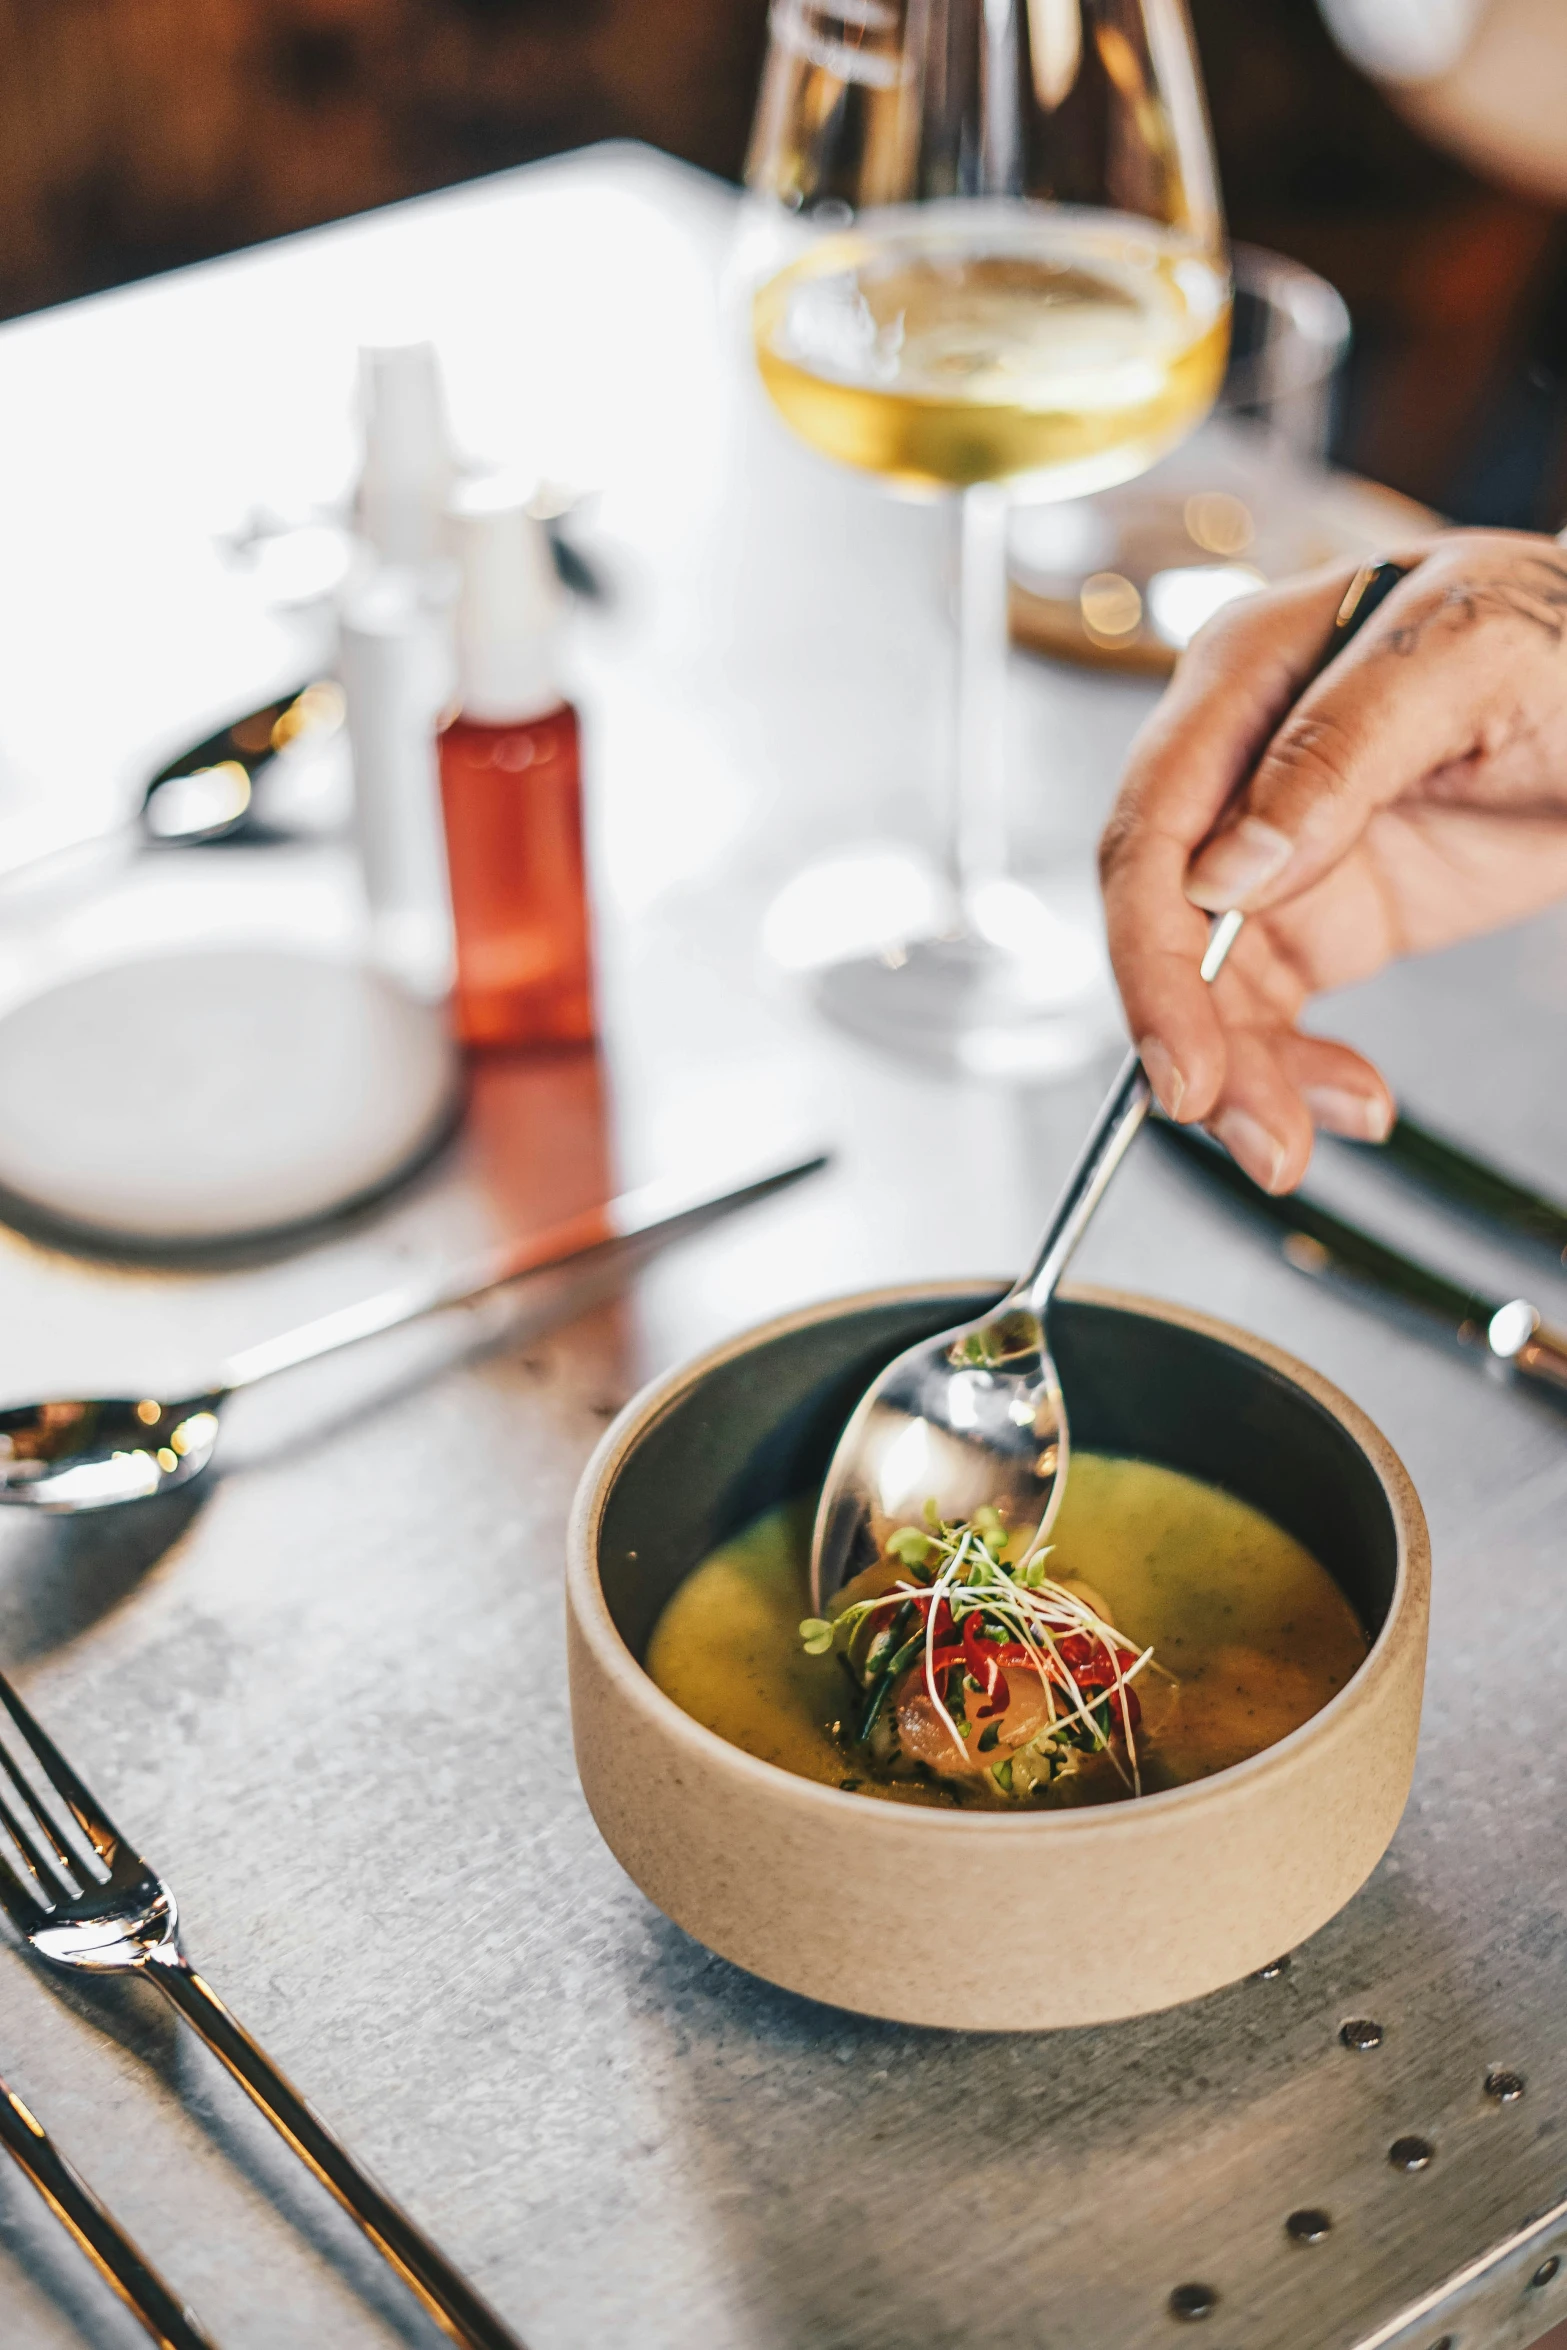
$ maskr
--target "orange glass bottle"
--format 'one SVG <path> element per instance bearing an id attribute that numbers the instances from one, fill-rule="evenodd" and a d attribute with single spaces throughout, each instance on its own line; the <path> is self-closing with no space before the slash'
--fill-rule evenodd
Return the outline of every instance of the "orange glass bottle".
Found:
<path id="1" fill-rule="evenodd" d="M 583 840 L 578 719 L 555 680 L 554 641 L 560 593 L 545 535 L 514 486 L 480 481 L 461 492 L 452 513 L 461 578 L 457 620 L 458 706 L 439 739 L 441 793 L 456 944 L 455 1028 L 461 1043 L 480 1047 L 584 1043 L 595 1035 L 590 922 Z"/>

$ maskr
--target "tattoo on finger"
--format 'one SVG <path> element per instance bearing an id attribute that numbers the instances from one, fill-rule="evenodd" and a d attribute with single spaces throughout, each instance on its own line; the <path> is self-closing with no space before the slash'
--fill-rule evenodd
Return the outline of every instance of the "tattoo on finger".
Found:
<path id="1" fill-rule="evenodd" d="M 1539 628 L 1557 648 L 1567 641 L 1567 564 L 1539 554 L 1521 561 L 1514 573 L 1490 579 L 1454 581 L 1444 589 L 1439 601 L 1383 635 L 1375 649 L 1406 657 L 1414 653 L 1435 628 L 1458 631 L 1489 617 L 1513 617 Z"/>

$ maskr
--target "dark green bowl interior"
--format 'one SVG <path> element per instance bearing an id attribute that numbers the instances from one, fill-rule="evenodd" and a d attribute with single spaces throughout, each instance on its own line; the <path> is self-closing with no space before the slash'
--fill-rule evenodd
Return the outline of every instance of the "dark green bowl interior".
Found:
<path id="1" fill-rule="evenodd" d="M 1373 1639 L 1391 1603 L 1396 1571 L 1396 1532 L 1389 1502 L 1372 1465 L 1346 1429 L 1310 1396 L 1274 1371 L 1214 1338 L 1121 1308 L 1061 1298 L 1052 1310 L 1052 1342 L 1068 1404 L 1073 1443 L 1083 1449 L 1133 1454 L 1204 1479 L 1260 1509 L 1307 1547 L 1334 1576 Z M 663 1410 L 622 1465 L 607 1500 L 600 1537 L 600 1578 L 611 1615 L 632 1653 L 641 1661 L 658 1614 L 678 1582 L 710 1551 L 762 1512 L 817 1488 L 845 1419 L 877 1371 L 912 1341 L 973 1317 L 996 1293 L 977 1292 L 858 1307 L 759 1342 L 712 1371 Z"/>

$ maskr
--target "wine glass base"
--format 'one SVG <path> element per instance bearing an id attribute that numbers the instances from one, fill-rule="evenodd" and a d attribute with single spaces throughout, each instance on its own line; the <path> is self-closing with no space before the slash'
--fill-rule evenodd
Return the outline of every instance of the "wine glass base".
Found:
<path id="1" fill-rule="evenodd" d="M 834 1024 L 880 1050 L 943 1075 L 1032 1085 L 1068 1077 L 1096 1060 L 1120 1033 L 1096 893 L 1087 876 L 994 881 L 970 892 L 960 906 L 931 870 L 904 854 L 889 851 L 830 860 L 797 877 L 777 903 L 767 933 L 776 960 L 793 967 L 815 1007 Z"/>

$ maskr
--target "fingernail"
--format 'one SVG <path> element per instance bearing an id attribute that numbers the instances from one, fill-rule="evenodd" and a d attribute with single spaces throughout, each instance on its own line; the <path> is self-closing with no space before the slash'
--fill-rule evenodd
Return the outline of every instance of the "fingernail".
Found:
<path id="1" fill-rule="evenodd" d="M 1184 1076 L 1167 1047 L 1156 1036 L 1142 1039 L 1138 1049 L 1142 1065 L 1160 1105 L 1170 1118 L 1178 1118 L 1186 1087 Z"/>
<path id="2" fill-rule="evenodd" d="M 1285 1147 L 1258 1121 L 1244 1111 L 1232 1108 L 1224 1112 L 1215 1122 L 1213 1130 L 1217 1138 L 1250 1176 L 1270 1192 L 1276 1187 L 1285 1161 Z"/>
<path id="3" fill-rule="evenodd" d="M 1294 854 L 1296 844 L 1265 821 L 1249 815 L 1206 847 L 1186 880 L 1187 899 L 1209 911 L 1223 911 L 1239 905 L 1281 873 Z"/>
<path id="4" fill-rule="evenodd" d="M 1348 1138 L 1384 1142 L 1390 1133 L 1394 1114 L 1385 1096 L 1371 1096 L 1328 1085 L 1303 1087 L 1302 1095 L 1316 1125 Z"/>

